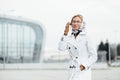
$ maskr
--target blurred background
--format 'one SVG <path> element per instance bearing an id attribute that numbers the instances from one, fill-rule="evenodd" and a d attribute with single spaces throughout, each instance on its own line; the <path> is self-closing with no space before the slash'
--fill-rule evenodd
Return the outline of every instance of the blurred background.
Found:
<path id="1" fill-rule="evenodd" d="M 42 0 L 44 1 L 38 0 L 0 0 L 0 55 L 0 80 L 6 80 L 10 79 L 17 80 L 56 80 L 54 79 L 61 80 L 67 80 L 67 69 L 68 65 L 69 55 L 67 51 L 58 51 L 58 44 L 63 34 L 65 26 L 66 23 L 71 20 L 72 16 L 78 14 L 82 14 L 86 23 L 86 28 L 87 32 L 91 37 L 94 43 L 98 53 L 98 59 L 97 61 L 92 67 L 93 80 L 120 80 L 120 75 L 119 77 L 120 71 L 120 27 L 119 29 L 120 23 L 119 24 L 120 18 L 120 5 L 119 0 Z"/>

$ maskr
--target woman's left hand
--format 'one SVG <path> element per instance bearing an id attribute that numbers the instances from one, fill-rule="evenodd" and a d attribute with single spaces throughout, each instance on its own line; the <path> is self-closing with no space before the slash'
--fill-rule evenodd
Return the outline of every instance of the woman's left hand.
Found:
<path id="1" fill-rule="evenodd" d="M 81 63 L 80 68 L 80 69 L 82 72 L 85 68 Z"/>

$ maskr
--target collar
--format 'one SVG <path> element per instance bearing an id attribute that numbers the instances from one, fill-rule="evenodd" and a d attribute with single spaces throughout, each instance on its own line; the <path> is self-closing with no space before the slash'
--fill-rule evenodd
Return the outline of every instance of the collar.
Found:
<path id="1" fill-rule="evenodd" d="M 75 31 L 77 32 L 72 32 L 71 35 L 77 34 L 80 35 L 85 35 L 86 33 L 86 31 L 84 30 L 78 29 L 80 30 Z"/>

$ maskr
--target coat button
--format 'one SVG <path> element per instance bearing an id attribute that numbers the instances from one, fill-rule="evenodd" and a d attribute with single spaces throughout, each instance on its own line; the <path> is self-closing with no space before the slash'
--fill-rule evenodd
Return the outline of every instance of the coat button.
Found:
<path id="1" fill-rule="evenodd" d="M 75 58 L 78 59 L 78 57 Z"/>
<path id="2" fill-rule="evenodd" d="M 70 48 L 71 47 L 67 48 L 70 49 Z"/>

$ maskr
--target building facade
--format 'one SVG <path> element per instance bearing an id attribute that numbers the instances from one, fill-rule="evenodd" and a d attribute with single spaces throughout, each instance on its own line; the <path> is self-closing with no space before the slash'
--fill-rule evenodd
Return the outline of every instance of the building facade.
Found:
<path id="1" fill-rule="evenodd" d="M 8 65 L 11 66 L 9 65 L 15 64 L 19 64 L 23 65 L 21 64 L 36 63 L 40 63 L 42 60 L 42 55 L 44 39 L 45 34 L 44 29 L 42 25 L 42 24 L 36 22 L 29 19 L 24 19 L 20 17 L 6 16 L 2 16 L 1 14 L 0 19 L 0 63 L 1 67 L 0 65 L 1 68 L 5 67 L 4 68 Z"/>

